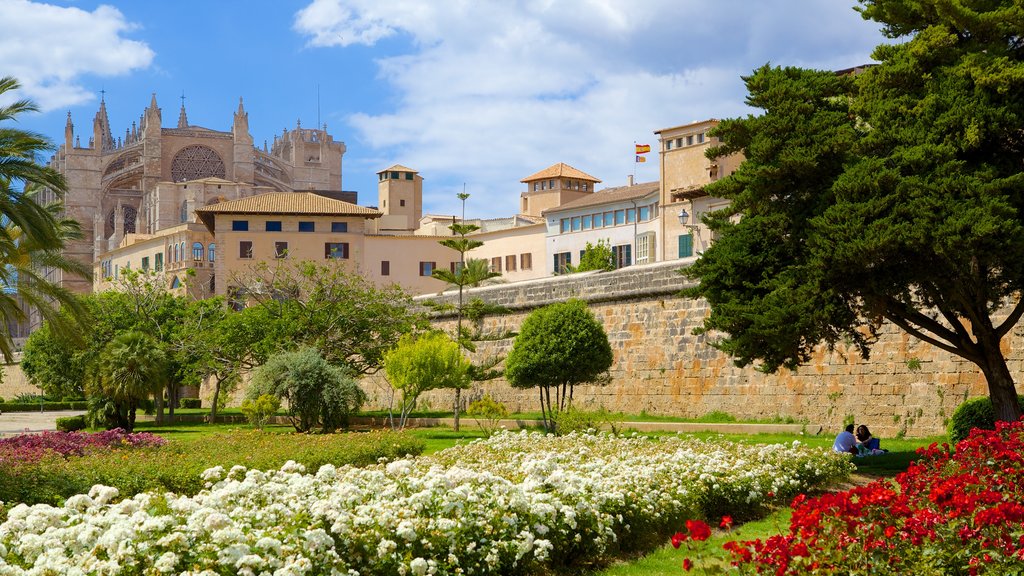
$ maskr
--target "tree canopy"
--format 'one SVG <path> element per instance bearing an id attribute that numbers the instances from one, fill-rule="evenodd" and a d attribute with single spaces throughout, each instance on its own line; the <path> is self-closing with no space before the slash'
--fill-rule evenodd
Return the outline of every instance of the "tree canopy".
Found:
<path id="1" fill-rule="evenodd" d="M 462 354 L 461 347 L 443 332 L 428 332 L 417 336 L 412 334 L 404 335 L 393 349 L 386 353 L 384 360 L 385 371 L 391 385 L 402 393 L 400 416 L 400 426 L 404 427 L 409 414 L 413 410 L 420 395 L 429 390 L 447 388 L 459 390 L 470 386 L 470 363 Z"/>
<path id="2" fill-rule="evenodd" d="M 686 273 L 701 282 L 687 294 L 706 298 L 713 308 L 702 329 L 726 334 L 716 344 L 743 365 L 757 362 L 766 371 L 805 363 L 818 343 L 852 342 L 865 358 L 883 320 L 932 345 L 976 364 L 984 375 L 999 419 L 1019 418 L 1014 384 L 999 344 L 1024 314 L 1024 40 L 1021 35 L 1024 6 L 1008 0 L 966 4 L 907 0 L 861 0 L 863 17 L 877 21 L 896 43 L 878 46 L 873 56 L 880 63 L 855 76 L 790 68 L 762 67 L 746 78 L 749 104 L 764 111 L 761 115 L 723 121 L 713 133 L 725 143 L 708 151 L 709 158 L 742 151 L 746 159 L 735 173 L 707 187 L 708 194 L 732 200 L 730 207 L 706 219 L 719 238 Z"/>
<path id="3" fill-rule="evenodd" d="M 542 411 L 546 429 L 551 429 L 550 421 L 553 410 L 563 410 L 571 404 L 573 388 L 577 384 L 594 382 L 611 367 L 613 360 L 610 344 L 602 326 L 582 300 L 572 299 L 565 302 L 553 304 L 535 310 L 524 320 L 520 331 L 506 360 L 505 376 L 511 385 L 518 388 L 539 387 Z M 550 391 L 553 386 L 556 393 L 556 404 L 551 404 Z"/>

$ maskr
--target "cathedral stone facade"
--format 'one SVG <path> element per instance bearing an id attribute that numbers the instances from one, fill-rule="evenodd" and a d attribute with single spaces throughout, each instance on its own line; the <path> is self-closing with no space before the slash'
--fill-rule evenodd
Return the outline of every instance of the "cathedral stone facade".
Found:
<path id="1" fill-rule="evenodd" d="M 240 99 L 228 132 L 190 125 L 183 104 L 175 128 L 164 128 L 155 93 L 140 119 L 115 138 L 108 119 L 105 100 L 101 100 L 87 143 L 84 147 L 68 113 L 64 140 L 49 164 L 65 176 L 68 190 L 64 200 L 67 215 L 81 223 L 84 238 L 70 242 L 66 253 L 91 267 L 97 264 L 104 253 L 139 240 L 155 241 L 162 232 L 194 220 L 194 210 L 211 204 L 271 192 L 315 191 L 355 201 L 352 194 L 342 194 L 342 159 L 347 147 L 326 132 L 326 125 L 308 130 L 299 124 L 274 137 L 272 146 L 255 147 L 249 131 L 248 116 Z M 93 284 L 85 279 L 52 277 L 74 292 L 91 293 Z"/>

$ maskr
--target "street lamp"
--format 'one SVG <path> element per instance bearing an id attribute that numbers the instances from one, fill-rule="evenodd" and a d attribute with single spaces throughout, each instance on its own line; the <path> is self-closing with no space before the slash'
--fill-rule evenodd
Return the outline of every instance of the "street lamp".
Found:
<path id="1" fill-rule="evenodd" d="M 684 208 L 679 211 L 678 218 L 680 225 L 686 225 L 688 221 L 689 217 L 689 213 Z"/>

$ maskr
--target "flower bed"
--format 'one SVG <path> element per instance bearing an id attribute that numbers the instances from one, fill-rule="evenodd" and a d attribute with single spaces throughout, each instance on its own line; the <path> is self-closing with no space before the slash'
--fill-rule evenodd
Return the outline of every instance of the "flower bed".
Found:
<path id="1" fill-rule="evenodd" d="M 36 434 L 24 434 L 7 438 L 0 438 L 0 466 L 14 466 L 38 461 L 50 454 L 58 454 L 65 457 L 82 454 L 105 448 L 142 447 L 160 446 L 167 442 L 163 438 L 149 433 L 128 433 L 120 428 L 98 433 L 64 432 L 44 432 Z"/>
<path id="2" fill-rule="evenodd" d="M 895 478 L 895 483 L 880 481 L 844 492 L 829 494 L 816 498 L 796 497 L 789 533 L 762 540 L 727 543 L 742 573 L 803 574 L 813 571 L 817 574 L 877 573 L 896 574 L 1020 574 L 1024 565 L 1024 421 L 1011 424 L 999 423 L 996 431 L 977 430 L 958 444 L 954 454 L 946 444 L 921 450 L 923 458 Z"/>
<path id="3" fill-rule="evenodd" d="M 407 434 L 391 432 L 313 435 L 270 434 L 249 430 L 238 430 L 185 440 L 179 439 L 167 443 L 160 437 L 148 434 L 137 434 L 123 443 L 111 442 L 110 446 L 134 446 L 133 450 L 70 450 L 66 458 L 58 453 L 66 446 L 75 446 L 71 441 L 60 443 L 58 433 L 51 433 L 51 449 L 30 452 L 24 447 L 18 448 L 25 457 L 18 465 L 7 466 L 0 464 L 0 500 L 9 503 L 53 503 L 73 495 L 86 492 L 96 483 L 116 487 L 121 494 L 129 495 L 148 490 L 193 495 L 203 489 L 202 471 L 212 467 L 238 464 L 261 469 L 278 468 L 290 459 L 315 469 L 324 464 L 370 466 L 382 458 L 394 458 L 423 452 L 424 442 Z M 96 434 L 63 435 L 68 438 L 83 437 L 104 438 L 115 434 L 108 432 Z M 9 440 L 20 442 L 39 442 L 39 436 L 17 436 Z"/>
<path id="4" fill-rule="evenodd" d="M 489 439 L 446 450 L 434 456 L 399 460 L 366 468 L 324 466 L 312 476 L 292 462 L 277 471 L 214 468 L 205 472 L 210 487 L 193 497 L 144 493 L 115 504 L 116 490 L 97 485 L 89 494 L 72 497 L 60 508 L 43 505 L 14 507 L 0 530 L 0 574 L 22 574 L 37 566 L 61 573 L 113 574 L 130 566 L 133 573 L 220 574 L 299 573 L 380 574 L 523 574 L 546 570 L 553 565 L 588 565 L 604 555 L 641 542 L 640 534 L 661 534 L 684 518 L 731 506 L 741 509 L 762 505 L 773 491 L 779 498 L 848 476 L 851 466 L 846 457 L 796 445 L 754 446 L 675 439 L 661 441 L 603 435 L 554 438 L 534 433 L 500 433 Z"/>

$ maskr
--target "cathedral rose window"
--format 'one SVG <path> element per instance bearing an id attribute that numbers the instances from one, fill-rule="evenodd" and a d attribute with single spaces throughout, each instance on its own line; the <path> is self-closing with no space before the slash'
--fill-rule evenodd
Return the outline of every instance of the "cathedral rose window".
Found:
<path id="1" fill-rule="evenodd" d="M 226 172 L 224 163 L 219 155 L 211 148 L 200 145 L 190 145 L 179 151 L 175 156 L 171 165 L 171 178 L 175 182 L 189 181 L 209 177 L 225 178 Z"/>

